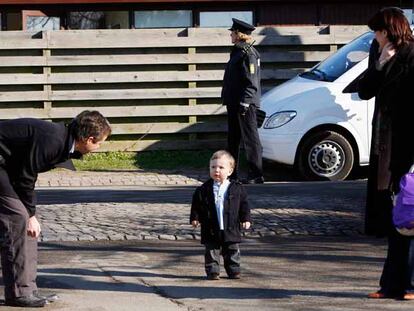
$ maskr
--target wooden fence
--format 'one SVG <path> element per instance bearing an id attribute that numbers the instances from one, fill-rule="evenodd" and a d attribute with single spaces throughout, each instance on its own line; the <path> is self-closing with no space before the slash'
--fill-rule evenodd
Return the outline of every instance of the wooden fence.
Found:
<path id="1" fill-rule="evenodd" d="M 20 32 L 0 32 L 0 119 L 31 117 L 57 121 L 67 121 L 86 108 L 100 110 L 110 121 L 113 126 L 113 137 L 104 145 L 102 150 L 135 151 L 153 149 L 191 149 L 224 147 L 226 126 L 225 110 L 221 104 L 220 96 L 224 65 L 229 59 L 230 41 L 229 32 L 225 29 L 185 28 L 187 29 L 46 31 L 40 33 Z M 333 26 L 329 27 L 262 27 L 255 31 L 255 45 L 262 54 L 262 86 L 265 91 L 307 69 L 328 56 L 338 48 L 366 30 L 365 26 Z"/>

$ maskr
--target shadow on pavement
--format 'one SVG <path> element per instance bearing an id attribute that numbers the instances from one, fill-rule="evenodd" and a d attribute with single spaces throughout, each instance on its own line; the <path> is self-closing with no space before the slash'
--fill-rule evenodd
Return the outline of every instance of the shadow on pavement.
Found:
<path id="1" fill-rule="evenodd" d="M 358 283 L 361 279 L 361 267 L 381 267 L 383 260 L 381 254 L 385 252 L 384 241 L 362 237 L 358 239 L 345 237 L 324 237 L 296 236 L 294 237 L 276 237 L 251 240 L 247 240 L 241 245 L 242 255 L 243 276 L 241 280 L 228 280 L 225 276 L 219 281 L 204 281 L 203 268 L 203 248 L 198 241 L 151 241 L 89 242 L 41 243 L 40 264 L 38 283 L 40 288 L 144 293 L 155 292 L 163 296 L 179 299 L 187 298 L 210 299 L 276 299 L 297 296 L 335 298 L 362 298 L 366 293 L 347 291 L 327 291 L 312 287 L 294 288 L 286 289 L 271 280 L 283 277 L 293 278 L 292 284 L 300 280 L 313 280 L 323 285 L 327 279 L 339 283 Z M 71 261 L 74 257 L 84 263 L 88 263 L 89 267 L 77 267 Z M 379 250 L 380 256 L 365 251 L 369 249 Z M 347 267 L 343 274 L 341 267 Z M 59 262 L 58 268 L 53 262 Z M 47 264 L 54 264 L 49 268 Z M 294 273 L 297 268 L 299 274 Z"/>
<path id="2" fill-rule="evenodd" d="M 41 269 L 38 271 L 44 275 L 38 277 L 37 282 L 39 288 L 46 288 L 50 290 L 57 289 L 70 289 L 94 291 L 101 291 L 146 293 L 157 292 L 165 296 L 176 299 L 190 298 L 205 299 L 274 299 L 289 298 L 293 296 L 326 297 L 339 298 L 356 298 L 366 296 L 362 293 L 332 292 L 327 292 L 315 290 L 292 290 L 264 288 L 256 287 L 252 288 L 235 286 L 238 281 L 230 281 L 223 278 L 220 280 L 225 281 L 232 282 L 232 287 L 218 286 L 212 282 L 205 281 L 207 286 L 157 286 L 153 288 L 140 284 L 140 282 L 122 282 L 122 283 L 91 280 L 86 279 L 84 275 L 93 275 L 95 279 L 100 277 L 105 278 L 109 276 L 117 276 L 121 274 L 111 271 L 99 272 L 86 270 L 46 269 Z M 203 280 L 205 277 L 180 277 L 175 275 L 153 274 L 148 275 L 130 271 L 132 272 L 125 272 L 122 276 L 139 278 L 151 276 L 159 278 L 198 280 Z"/>
<path id="3" fill-rule="evenodd" d="M 191 203 L 191 199 L 196 186 L 194 185 L 188 186 L 136 186 L 127 188 L 117 187 L 76 189 L 70 188 L 54 188 L 50 189 L 46 188 L 37 190 L 38 204 L 69 204 L 95 202 L 128 203 L 180 203 L 184 204 Z M 333 182 L 300 182 L 280 183 L 274 184 L 270 183 L 259 185 L 246 185 L 248 195 L 273 196 L 276 198 L 279 196 L 290 196 L 294 199 L 298 199 L 298 192 L 303 196 L 311 196 L 318 197 L 327 196 L 331 197 L 348 195 L 364 198 L 366 180 L 359 180 L 357 181 Z"/>

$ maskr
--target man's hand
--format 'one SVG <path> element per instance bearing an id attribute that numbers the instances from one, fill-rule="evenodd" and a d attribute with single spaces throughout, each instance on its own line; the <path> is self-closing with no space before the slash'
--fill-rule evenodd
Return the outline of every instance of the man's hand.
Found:
<path id="1" fill-rule="evenodd" d="M 195 220 L 194 219 L 191 223 L 191 225 L 195 228 L 197 228 L 199 224 L 199 221 Z"/>
<path id="2" fill-rule="evenodd" d="M 242 228 L 247 230 L 248 229 L 251 227 L 251 223 L 249 222 L 243 222 L 242 224 Z"/>
<path id="3" fill-rule="evenodd" d="M 35 216 L 29 217 L 27 229 L 27 234 L 31 237 L 33 237 L 38 238 L 40 234 L 41 230 L 40 225 Z"/>
<path id="4" fill-rule="evenodd" d="M 241 114 L 242 115 L 244 116 L 246 114 L 249 109 L 249 104 L 248 104 L 241 102 L 239 106 L 239 110 Z"/>

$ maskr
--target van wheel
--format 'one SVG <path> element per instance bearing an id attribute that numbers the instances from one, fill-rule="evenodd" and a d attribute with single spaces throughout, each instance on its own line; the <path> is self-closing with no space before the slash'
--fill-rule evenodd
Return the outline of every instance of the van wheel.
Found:
<path id="1" fill-rule="evenodd" d="M 344 180 L 350 173 L 353 167 L 354 161 L 354 156 L 352 146 L 345 137 L 333 131 L 326 130 L 314 134 L 307 138 L 302 145 L 298 159 L 298 168 L 303 177 L 310 180 Z"/>

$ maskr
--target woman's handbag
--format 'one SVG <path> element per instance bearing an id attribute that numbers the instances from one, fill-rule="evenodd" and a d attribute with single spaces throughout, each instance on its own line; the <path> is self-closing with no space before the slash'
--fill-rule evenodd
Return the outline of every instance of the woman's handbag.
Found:
<path id="1" fill-rule="evenodd" d="M 402 177 L 400 183 L 400 192 L 396 195 L 394 199 L 393 218 L 393 222 L 396 229 L 400 234 L 408 236 L 414 236 L 414 165 L 410 168 L 409 172 Z"/>

